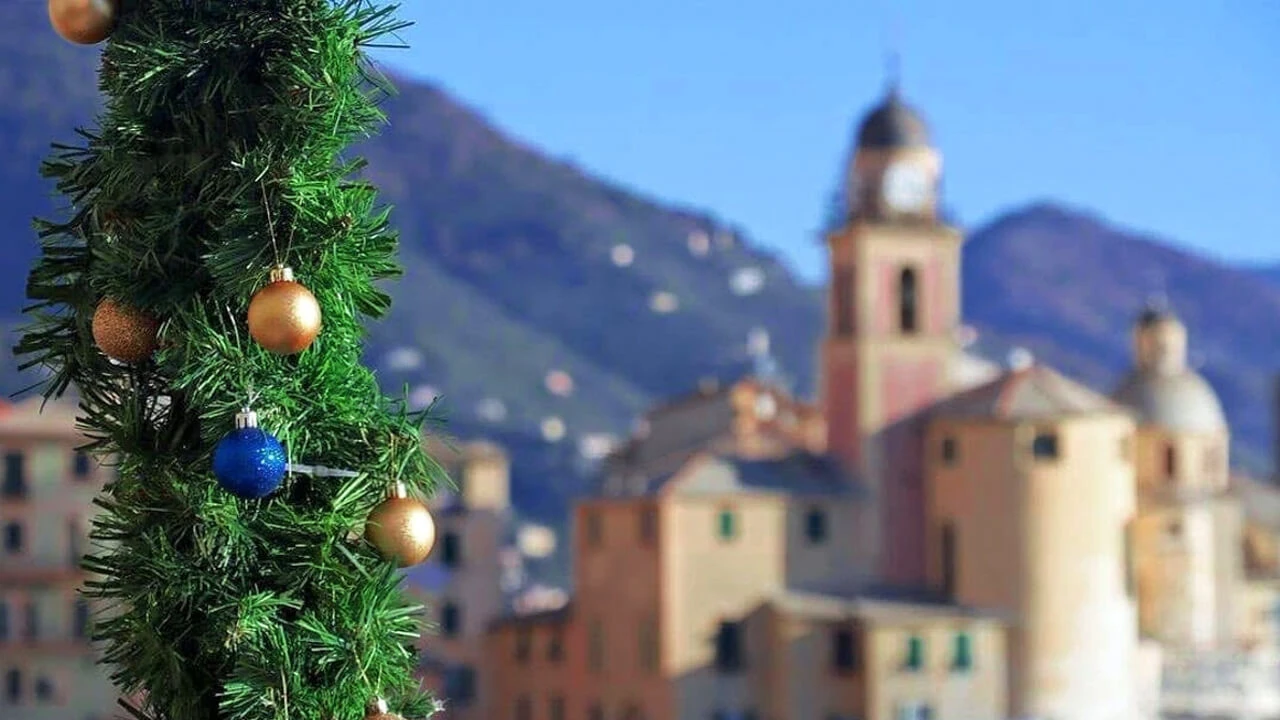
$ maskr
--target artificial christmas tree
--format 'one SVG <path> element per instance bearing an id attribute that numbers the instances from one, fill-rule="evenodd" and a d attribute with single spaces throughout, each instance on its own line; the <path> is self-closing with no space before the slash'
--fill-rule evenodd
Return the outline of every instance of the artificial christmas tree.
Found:
<path id="1" fill-rule="evenodd" d="M 383 397 L 372 373 L 360 365 L 363 319 L 384 314 L 390 301 L 376 283 L 397 273 L 396 240 L 370 186 L 352 177 L 360 166 L 340 154 L 382 120 L 375 101 L 384 88 L 362 51 L 399 27 L 390 9 L 352 0 L 49 0 L 52 25 L 68 41 L 90 44 L 107 38 L 99 74 L 106 107 L 82 147 L 59 147 L 44 169 L 71 206 L 61 222 L 38 222 L 44 250 L 29 279 L 32 319 L 16 349 L 26 365 L 44 368 L 47 398 L 75 389 L 91 450 L 119 467 L 101 497 L 87 593 L 101 602 L 95 629 L 110 668 L 132 716 L 157 720 L 339 720 L 430 716 L 437 706 L 414 678 L 420 611 L 401 595 L 399 566 L 423 560 L 434 540 L 434 525 L 421 501 L 443 477 L 419 442 L 424 418 Z"/>

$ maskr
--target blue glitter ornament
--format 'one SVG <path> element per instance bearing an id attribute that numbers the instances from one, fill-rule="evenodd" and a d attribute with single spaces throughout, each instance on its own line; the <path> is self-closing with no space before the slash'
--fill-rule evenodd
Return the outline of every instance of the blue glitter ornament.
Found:
<path id="1" fill-rule="evenodd" d="M 278 489 L 287 471 L 287 459 L 285 451 L 278 439 L 258 427 L 257 414 L 247 408 L 236 416 L 236 429 L 228 433 L 218 442 L 213 454 L 213 471 L 220 485 L 229 492 L 243 499 L 258 499 L 266 497 Z"/>

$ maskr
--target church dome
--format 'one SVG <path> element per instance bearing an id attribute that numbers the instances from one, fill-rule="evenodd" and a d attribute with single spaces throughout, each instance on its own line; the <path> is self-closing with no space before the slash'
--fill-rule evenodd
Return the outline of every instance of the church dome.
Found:
<path id="1" fill-rule="evenodd" d="M 1189 369 L 1173 374 L 1165 374 L 1135 369 L 1121 384 L 1113 394 L 1113 400 L 1136 411 L 1140 423 L 1153 425 L 1168 431 L 1198 433 L 1219 432 L 1228 427 L 1222 406 L 1214 390 L 1202 376 Z"/>
<path id="2" fill-rule="evenodd" d="M 921 116 L 912 108 L 903 102 L 896 88 L 890 90 L 884 101 L 865 116 L 859 128 L 857 136 L 857 149 L 886 149 L 929 146 L 930 140 L 927 126 Z"/>
<path id="3" fill-rule="evenodd" d="M 1197 433 L 1222 431 L 1228 427 L 1221 404 L 1214 390 L 1204 378 L 1187 365 L 1187 328 L 1162 299 L 1155 299 L 1147 304 L 1134 323 L 1133 340 L 1135 359 L 1134 369 L 1113 394 L 1113 400 L 1136 411 L 1140 423 L 1153 425 L 1168 431 Z"/>

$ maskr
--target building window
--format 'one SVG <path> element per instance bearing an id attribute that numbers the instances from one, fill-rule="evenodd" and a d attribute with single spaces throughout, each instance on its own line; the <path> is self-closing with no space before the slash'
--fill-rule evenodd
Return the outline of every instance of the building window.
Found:
<path id="1" fill-rule="evenodd" d="M 1058 459 L 1060 451 L 1057 433 L 1046 431 L 1038 431 L 1033 438 L 1032 447 L 1032 454 L 1036 459 L 1045 460 Z"/>
<path id="2" fill-rule="evenodd" d="M 823 509 L 815 507 L 810 509 L 806 515 L 805 532 L 807 540 L 812 544 L 822 544 L 827 538 L 828 532 L 827 519 L 827 515 Z"/>
<path id="3" fill-rule="evenodd" d="M 440 557 L 440 561 L 443 566 L 447 568 L 456 568 L 460 566 L 462 561 L 461 552 L 461 542 L 459 537 L 455 531 L 446 531 L 441 538 Z"/>
<path id="4" fill-rule="evenodd" d="M 88 479 L 92 473 L 92 462 L 91 458 L 87 453 L 81 452 L 75 452 L 73 459 L 73 475 L 75 479 L 80 480 Z"/>
<path id="5" fill-rule="evenodd" d="M 905 267 L 900 271 L 898 292 L 899 308 L 899 328 L 903 334 L 912 334 L 918 331 L 918 307 L 919 303 L 917 275 L 915 270 L 910 267 Z"/>
<path id="6" fill-rule="evenodd" d="M 836 672 L 842 674 L 848 673 L 856 670 L 858 666 L 858 656 L 855 632 L 850 628 L 839 628 L 833 634 L 833 656 L 832 663 Z"/>
<path id="7" fill-rule="evenodd" d="M 74 603 L 73 608 L 73 634 L 76 639 L 88 639 L 90 630 L 90 626 L 91 614 L 88 602 L 82 598 L 77 598 Z"/>
<path id="8" fill-rule="evenodd" d="M 515 637 L 515 647 L 514 656 L 517 662 L 521 663 L 525 663 L 530 659 L 532 640 L 532 630 L 527 626 L 521 625 L 516 628 Z"/>
<path id="9" fill-rule="evenodd" d="M 440 630 L 443 635 L 447 637 L 451 637 L 457 635 L 461 630 L 461 611 L 459 607 L 452 602 L 447 602 L 441 607 L 440 616 Z"/>
<path id="10" fill-rule="evenodd" d="M 591 624 L 588 633 L 588 664 L 590 669 L 594 672 L 602 672 L 604 664 L 604 652 L 605 648 L 604 629 L 602 623 L 598 620 L 594 620 Z"/>
<path id="11" fill-rule="evenodd" d="M 961 632 L 954 637 L 954 654 L 952 668 L 957 671 L 966 671 L 971 669 L 973 663 L 972 652 L 972 646 L 971 635 Z"/>
<path id="12" fill-rule="evenodd" d="M 958 458 L 958 451 L 957 442 L 955 438 L 951 436 L 946 436 L 941 440 L 940 453 L 942 463 L 947 466 L 954 465 Z"/>
<path id="13" fill-rule="evenodd" d="M 37 679 L 35 686 L 35 695 L 37 700 L 41 702 L 48 702 L 52 700 L 54 696 L 54 687 L 52 682 L 47 676 L 42 676 Z"/>
<path id="14" fill-rule="evenodd" d="M 587 546 L 595 548 L 601 546 L 603 542 L 603 525 L 598 511 L 592 510 L 588 510 L 584 512 L 584 533 Z"/>
<path id="15" fill-rule="evenodd" d="M 22 678 L 21 671 L 16 669 L 10 669 L 6 674 L 6 695 L 7 699 L 10 704 L 16 704 L 21 701 L 22 687 Z"/>
<path id="16" fill-rule="evenodd" d="M 589 707 L 587 716 L 589 720 L 605 720 L 605 714 L 602 706 L 598 703 L 594 703 Z"/>
<path id="17" fill-rule="evenodd" d="M 655 543 L 657 535 L 657 513 L 655 508 L 651 507 L 645 507 L 640 509 L 639 518 L 639 539 L 642 545 L 647 546 L 651 546 Z"/>
<path id="18" fill-rule="evenodd" d="M 565 701 L 563 696 L 555 695 L 550 698 L 548 706 L 548 720 L 565 720 L 566 710 Z"/>
<path id="19" fill-rule="evenodd" d="M 721 622 L 716 637 L 716 666 L 719 671 L 725 673 L 734 673 L 742 671 L 745 665 L 743 656 L 742 629 L 737 622 Z"/>
<path id="20" fill-rule="evenodd" d="M 6 524 L 4 532 L 4 548 L 7 553 L 12 554 L 18 554 L 23 552 L 25 543 L 25 533 L 23 525 L 16 521 Z"/>
<path id="21" fill-rule="evenodd" d="M 639 633 L 638 637 L 640 653 L 640 666 L 643 671 L 650 673 L 656 672 L 659 667 L 659 641 L 657 623 L 653 616 L 644 618 L 639 625 Z"/>
<path id="22" fill-rule="evenodd" d="M 900 706 L 897 715 L 898 720 L 933 720 L 934 715 L 932 707 L 926 704 L 920 703 L 909 703 Z"/>
<path id="23" fill-rule="evenodd" d="M 69 563 L 72 567 L 79 568 L 82 562 L 85 553 L 84 546 L 84 535 L 82 524 L 79 520 L 74 519 L 68 522 L 68 555 Z"/>
<path id="24" fill-rule="evenodd" d="M 1166 443 L 1164 447 L 1164 474 L 1167 480 L 1173 481 L 1177 475 L 1178 471 L 1178 462 L 1177 451 L 1172 443 Z"/>
<path id="25" fill-rule="evenodd" d="M 26 612 L 25 639 L 30 640 L 36 640 L 39 636 L 40 624 L 39 605 L 34 601 L 29 601 L 26 606 Z"/>
<path id="26" fill-rule="evenodd" d="M 835 272 L 833 280 L 833 297 L 835 321 L 834 333 L 838 337 L 846 337 L 852 335 L 855 330 L 855 279 L 853 268 L 847 267 L 838 267 Z"/>
<path id="27" fill-rule="evenodd" d="M 912 671 L 917 671 L 923 668 L 924 664 L 924 640 L 918 636 L 912 636 L 908 639 L 906 660 L 904 664 L 906 669 Z"/>
<path id="28" fill-rule="evenodd" d="M 733 510 L 728 509 L 724 509 L 719 512 L 718 519 L 718 535 L 721 540 L 728 541 L 734 539 L 737 534 L 737 520 L 736 515 Z"/>
<path id="29" fill-rule="evenodd" d="M 947 597 L 954 597 L 956 592 L 957 570 L 957 540 L 954 522 L 945 522 L 940 529 L 940 555 L 942 588 Z"/>
<path id="30" fill-rule="evenodd" d="M 532 720 L 532 701 L 528 695 L 522 695 L 516 699 L 515 705 L 514 716 L 515 720 Z"/>
<path id="31" fill-rule="evenodd" d="M 0 599 L 0 642 L 10 639 L 10 627 L 9 604 L 7 600 Z"/>
<path id="32" fill-rule="evenodd" d="M 2 495 L 5 499 L 18 500 L 26 499 L 30 493 L 25 472 L 25 463 L 23 454 L 16 452 L 10 452 L 5 455 L 5 472 Z"/>
<path id="33" fill-rule="evenodd" d="M 444 695 L 452 704 L 461 706 L 466 705 L 474 701 L 476 688 L 475 681 L 475 672 L 473 668 L 466 666 L 457 666 L 446 669 L 444 679 Z"/>
<path id="34" fill-rule="evenodd" d="M 563 628 L 557 625 L 551 628 L 547 646 L 547 659 L 549 662 L 556 663 L 563 660 Z"/>

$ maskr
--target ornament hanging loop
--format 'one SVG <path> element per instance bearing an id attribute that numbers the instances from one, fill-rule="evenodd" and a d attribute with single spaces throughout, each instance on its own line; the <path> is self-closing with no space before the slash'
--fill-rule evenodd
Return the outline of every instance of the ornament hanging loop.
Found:
<path id="1" fill-rule="evenodd" d="M 262 193 L 263 207 L 266 218 L 268 235 L 275 261 L 277 267 L 283 267 L 284 262 L 279 249 L 276 236 L 273 215 L 268 197 L 265 179 L 260 179 L 260 188 Z"/>

